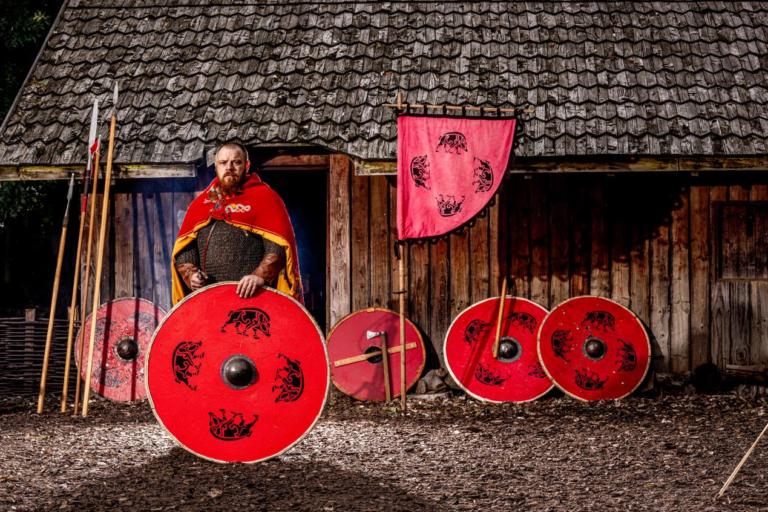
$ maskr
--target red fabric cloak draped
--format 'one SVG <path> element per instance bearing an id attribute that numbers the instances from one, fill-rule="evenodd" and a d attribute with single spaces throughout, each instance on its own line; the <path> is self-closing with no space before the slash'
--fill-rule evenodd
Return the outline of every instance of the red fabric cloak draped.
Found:
<path id="1" fill-rule="evenodd" d="M 398 119 L 398 144 L 397 213 L 398 235 L 399 240 L 426 238 L 444 235 L 460 227 L 482 211 L 496 192 L 505 174 L 514 139 L 516 119 L 500 119 L 421 116 L 402 115 Z"/>
<path id="2" fill-rule="evenodd" d="M 184 289 L 181 278 L 174 265 L 176 255 L 197 237 L 197 233 L 213 219 L 221 220 L 240 228 L 259 235 L 283 247 L 286 254 L 285 267 L 278 276 L 277 289 L 290 295 L 301 302 L 303 301 L 299 264 L 294 233 L 287 210 L 281 198 L 255 174 L 251 174 L 246 180 L 240 192 L 217 200 L 212 190 L 219 187 L 219 181 L 216 177 L 207 188 L 193 200 L 188 209 L 176 239 L 172 254 L 172 297 L 174 305 L 184 297 Z"/>

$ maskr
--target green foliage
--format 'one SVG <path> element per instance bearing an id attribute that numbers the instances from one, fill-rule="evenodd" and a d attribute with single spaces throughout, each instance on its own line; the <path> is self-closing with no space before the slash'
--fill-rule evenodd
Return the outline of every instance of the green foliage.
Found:
<path id="1" fill-rule="evenodd" d="M 56 0 L 0 0 L 0 34 L 4 34 L 0 41 L 0 114 L 3 118 L 11 104 L 49 29 L 60 3 Z"/>
<path id="2" fill-rule="evenodd" d="M 0 118 L 4 118 L 39 50 L 61 4 L 61 0 L 0 0 L 0 75 Z M 43 215 L 43 221 L 47 220 L 46 205 L 49 193 L 52 188 L 48 183 L 2 182 L 0 186 L 0 229 L 6 226 L 9 221 L 22 215 Z"/>
<path id="3" fill-rule="evenodd" d="M 0 232 L 4 229 L 11 220 L 27 215 L 34 216 L 44 225 L 52 221 L 51 214 L 56 213 L 50 211 L 49 195 L 54 187 L 51 183 L 45 182 L 0 182 Z"/>

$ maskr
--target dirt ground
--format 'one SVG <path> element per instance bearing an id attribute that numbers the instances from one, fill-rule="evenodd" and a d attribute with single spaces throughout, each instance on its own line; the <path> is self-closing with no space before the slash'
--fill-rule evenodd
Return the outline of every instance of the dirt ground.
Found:
<path id="1" fill-rule="evenodd" d="M 745 511 L 768 510 L 768 438 L 763 439 L 723 499 L 714 502 L 717 491 L 768 420 L 768 399 L 745 399 L 734 393 L 716 396 L 682 395 L 624 399 L 618 402 L 582 403 L 566 397 L 552 397 L 521 405 L 487 405 L 462 396 L 410 401 L 410 411 L 404 417 L 391 405 L 361 403 L 336 395 L 316 426 L 301 442 L 279 458 L 253 465 L 225 465 L 200 460 L 175 444 L 157 423 L 146 403 L 123 405 L 94 400 L 89 418 L 73 418 L 50 412 L 37 416 L 31 399 L 0 399 L 0 510 L 321 510 L 484 510 L 598 511 L 605 510 Z M 47 411 L 57 410 L 52 398 Z"/>

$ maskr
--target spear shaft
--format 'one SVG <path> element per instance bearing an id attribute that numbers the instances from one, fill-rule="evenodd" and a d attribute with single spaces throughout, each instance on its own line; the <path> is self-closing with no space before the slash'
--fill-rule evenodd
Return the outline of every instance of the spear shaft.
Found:
<path id="1" fill-rule="evenodd" d="M 88 235 L 86 247 L 85 269 L 83 282 L 82 305 L 80 313 L 80 324 L 82 330 L 84 327 L 87 314 L 87 310 L 90 279 L 90 272 L 95 221 L 96 206 L 95 202 L 98 182 L 99 172 L 100 154 L 98 149 L 94 156 L 93 180 L 91 196 L 93 199 L 93 203 L 90 209 Z M 81 379 L 79 375 L 76 380 L 75 399 L 73 415 L 76 415 L 80 404 L 81 389 Z M 76 360 L 78 369 L 82 371 L 85 342 L 85 334 L 83 333 L 80 343 L 78 353 Z"/>
<path id="2" fill-rule="evenodd" d="M 110 125 L 106 172 L 103 194 L 96 269 L 94 288 L 94 294 L 92 302 L 92 310 L 96 313 L 100 300 L 100 296 L 107 223 L 108 222 L 109 198 L 112 174 L 115 136 L 117 117 L 117 105 L 118 93 L 117 84 L 115 84 L 113 100 L 113 107 Z M 90 327 L 88 362 L 86 369 L 86 376 L 82 408 L 82 416 L 86 418 L 88 411 L 91 386 L 91 378 L 93 367 L 93 356 L 97 323 L 95 316 L 91 318 Z"/>
<path id="3" fill-rule="evenodd" d="M 37 407 L 37 413 L 40 414 L 43 410 L 49 361 L 51 347 L 52 343 L 53 331 L 61 273 L 66 237 L 70 206 L 74 184 L 74 174 L 71 174 L 67 198 L 67 203 L 63 219 L 53 286 L 47 333 L 46 338 L 40 383 Z"/>

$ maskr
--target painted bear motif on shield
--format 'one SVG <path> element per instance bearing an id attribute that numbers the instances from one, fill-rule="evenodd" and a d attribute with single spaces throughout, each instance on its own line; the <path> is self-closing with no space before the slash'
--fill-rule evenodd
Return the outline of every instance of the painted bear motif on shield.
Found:
<path id="1" fill-rule="evenodd" d="M 569 330 L 556 330 L 552 335 L 551 339 L 552 349 L 555 356 L 567 362 L 569 361 L 568 354 L 574 350 L 574 344 L 572 335 Z"/>
<path id="2" fill-rule="evenodd" d="M 464 340 L 470 345 L 486 334 L 490 331 L 491 324 L 478 319 L 473 319 L 475 320 L 470 321 L 465 329 L 464 334 Z"/>
<path id="3" fill-rule="evenodd" d="M 252 415 L 252 421 L 247 422 L 243 414 L 239 412 L 228 412 L 224 409 L 220 409 L 218 414 L 209 411 L 209 432 L 216 438 L 225 441 L 234 441 L 249 437 L 252 435 L 252 429 L 259 417 L 255 414 Z"/>
<path id="4" fill-rule="evenodd" d="M 629 343 L 619 338 L 620 345 L 618 353 L 618 358 L 617 362 L 619 365 L 618 371 L 625 372 L 631 372 L 635 370 L 637 366 L 637 355 L 634 347 Z"/>
<path id="5" fill-rule="evenodd" d="M 535 318 L 531 314 L 523 312 L 513 312 L 506 317 L 510 320 L 512 325 L 519 327 L 528 331 L 531 333 L 535 333 L 537 326 L 537 322 Z"/>
<path id="6" fill-rule="evenodd" d="M 591 311 L 587 313 L 584 319 L 581 323 L 582 326 L 594 329 L 600 329 L 604 331 L 615 331 L 615 319 L 614 315 L 607 311 L 595 310 L 597 311 Z"/>
<path id="7" fill-rule="evenodd" d="M 233 324 L 236 333 L 243 336 L 249 336 L 249 330 L 253 338 L 259 340 L 259 332 L 270 337 L 270 327 L 271 321 L 269 315 L 260 308 L 251 307 L 233 310 L 229 312 L 227 321 L 221 326 L 221 332 L 226 332 L 226 327 Z"/>
<path id="8" fill-rule="evenodd" d="M 477 368 L 474 375 L 477 380 L 482 383 L 491 386 L 501 386 L 507 379 L 501 376 L 494 373 L 490 370 L 481 364 Z"/>
<path id="9" fill-rule="evenodd" d="M 275 378 L 275 383 L 271 389 L 278 392 L 275 402 L 293 402 L 299 399 L 303 393 L 304 385 L 304 376 L 300 361 L 293 360 L 282 354 L 279 354 L 286 362 L 285 366 L 277 370 Z"/>
<path id="10" fill-rule="evenodd" d="M 579 370 L 575 370 L 576 375 L 575 384 L 582 389 L 588 391 L 593 391 L 602 389 L 608 378 L 602 378 L 595 372 L 587 369 Z"/>
<path id="11" fill-rule="evenodd" d="M 202 341 L 183 341 L 176 346 L 173 352 L 172 358 L 172 362 L 175 382 L 184 384 L 190 389 L 194 391 L 197 389 L 196 384 L 191 380 L 198 375 L 199 375 L 205 353 L 198 352 L 202 346 Z"/>

